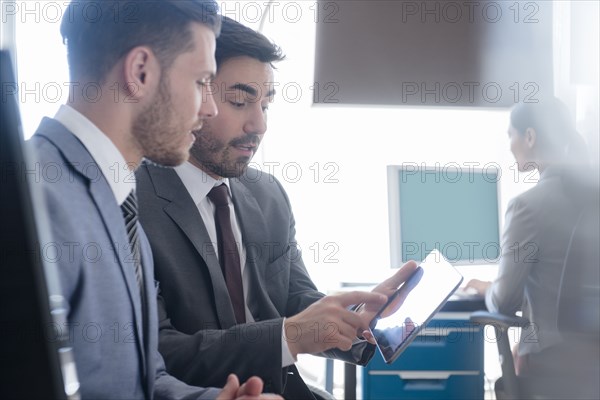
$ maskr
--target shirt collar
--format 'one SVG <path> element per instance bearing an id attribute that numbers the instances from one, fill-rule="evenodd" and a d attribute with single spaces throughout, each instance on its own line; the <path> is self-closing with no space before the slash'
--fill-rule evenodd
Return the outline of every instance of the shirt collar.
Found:
<path id="1" fill-rule="evenodd" d="M 134 172 L 128 168 L 126 161 L 118 149 L 108 136 L 107 136 L 85 116 L 68 105 L 62 105 L 55 116 L 55 119 L 62 124 L 78 138 L 94 160 L 97 168 L 101 171 L 109 185 L 119 205 L 123 203 L 131 191 L 135 189 L 136 184 Z"/>
<path id="2" fill-rule="evenodd" d="M 224 183 L 228 188 L 230 198 L 231 196 L 230 182 L 228 178 L 215 179 L 199 168 L 188 162 L 174 168 L 184 185 L 187 189 L 195 204 L 198 205 L 208 194 L 212 188 Z"/>

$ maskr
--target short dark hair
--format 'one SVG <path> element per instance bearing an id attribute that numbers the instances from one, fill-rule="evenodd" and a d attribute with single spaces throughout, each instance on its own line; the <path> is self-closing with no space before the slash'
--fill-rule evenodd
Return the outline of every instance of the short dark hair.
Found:
<path id="1" fill-rule="evenodd" d="M 235 57 L 246 56 L 259 60 L 260 62 L 272 64 L 285 58 L 281 49 L 262 34 L 226 16 L 222 16 L 222 20 L 221 33 L 217 40 L 215 57 L 217 65 L 217 69 L 227 60 Z"/>
<path id="2" fill-rule="evenodd" d="M 191 49 L 192 39 L 190 25 L 193 21 L 206 25 L 218 36 L 221 23 L 217 3 L 213 0 L 188 0 L 184 1 L 174 0 L 73 0 L 69 5 L 62 19 L 60 29 L 63 41 L 67 45 L 68 57 L 71 78 L 77 79 L 86 78 L 102 82 L 110 70 L 128 51 L 137 46 L 146 45 L 152 48 L 162 68 L 168 69 L 178 54 Z"/>

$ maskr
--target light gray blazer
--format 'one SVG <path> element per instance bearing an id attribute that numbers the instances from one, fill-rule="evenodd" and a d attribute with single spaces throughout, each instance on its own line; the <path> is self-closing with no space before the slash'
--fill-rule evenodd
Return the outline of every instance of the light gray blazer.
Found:
<path id="1" fill-rule="evenodd" d="M 41 248 L 46 262 L 55 263 L 64 295 L 68 303 L 68 326 L 56 328 L 69 330 L 69 343 L 73 346 L 82 399 L 191 399 L 216 397 L 217 389 L 203 389 L 187 386 L 166 373 L 163 360 L 158 351 L 158 330 L 156 296 L 151 250 L 143 230 L 138 226 L 141 250 L 147 310 L 147 326 L 143 329 L 142 305 L 128 246 L 128 238 L 120 208 L 108 183 L 81 142 L 59 122 L 45 118 L 30 142 L 38 164 L 27 169 L 41 171 L 36 175 L 35 184 L 41 185 L 49 218 L 51 238 L 42 239 Z"/>
<path id="2" fill-rule="evenodd" d="M 517 310 L 522 310 L 524 316 L 530 320 L 530 325 L 522 330 L 519 348 L 519 355 L 538 352 L 562 342 L 557 326 L 557 305 L 559 284 L 570 236 L 578 215 L 578 209 L 569 198 L 569 194 L 564 192 L 560 172 L 557 168 L 549 167 L 541 173 L 540 179 L 536 186 L 516 197 L 509 203 L 505 219 L 505 226 L 501 246 L 502 250 L 498 277 L 486 293 L 486 303 L 489 310 L 513 316 Z"/>

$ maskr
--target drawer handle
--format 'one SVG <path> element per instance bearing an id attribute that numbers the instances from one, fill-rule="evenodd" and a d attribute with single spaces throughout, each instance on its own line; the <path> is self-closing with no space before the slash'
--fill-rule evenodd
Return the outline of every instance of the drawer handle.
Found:
<path id="1" fill-rule="evenodd" d="M 427 328 L 427 327 L 419 332 L 418 336 L 435 336 L 433 337 L 449 336 L 453 333 L 470 333 L 474 334 L 480 332 L 481 328 L 470 327 L 464 328 Z"/>
<path id="2" fill-rule="evenodd" d="M 368 371 L 369 375 L 377 375 L 381 376 L 390 375 L 394 375 L 404 380 L 447 380 L 451 376 L 476 376 L 480 375 L 480 371 L 475 370 L 459 371 L 409 371 L 378 370 L 374 371 Z"/>

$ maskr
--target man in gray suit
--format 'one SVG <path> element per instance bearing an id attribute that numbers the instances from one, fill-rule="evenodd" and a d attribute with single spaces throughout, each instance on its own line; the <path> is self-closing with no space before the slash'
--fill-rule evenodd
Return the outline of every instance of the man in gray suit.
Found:
<path id="1" fill-rule="evenodd" d="M 283 59 L 280 50 L 260 34 L 223 16 L 222 32 L 217 41 L 216 57 L 218 70 L 213 87 L 220 115 L 208 121 L 197 131 L 189 162 L 173 170 L 144 165 L 137 172 L 140 203 L 140 219 L 148 235 L 155 259 L 155 272 L 160 285 L 159 301 L 160 349 L 170 373 L 191 384 L 222 385 L 229 370 L 244 378 L 259 374 L 270 391 L 283 394 L 286 399 L 311 399 L 312 395 L 293 366 L 299 353 L 322 353 L 359 364 L 366 364 L 374 353 L 374 346 L 366 341 L 357 339 L 357 332 L 362 333 L 386 297 L 416 268 L 412 262 L 372 293 L 355 292 L 326 297 L 316 289 L 307 272 L 296 244 L 294 217 L 285 191 L 273 176 L 247 167 L 266 130 L 266 112 L 274 94 L 272 63 Z M 349 311 L 350 305 L 368 302 L 361 313 Z M 235 246 L 226 248 L 226 231 L 230 231 Z M 218 219 L 223 207 L 228 215 L 224 226 Z M 225 188 L 223 206 L 216 193 Z"/>
<path id="2" fill-rule="evenodd" d="M 60 328 L 66 329 L 74 352 L 82 399 L 134 399 L 261 398 L 262 382 L 256 376 L 241 387 L 235 376 L 230 375 L 223 391 L 191 387 L 168 375 L 158 349 L 158 326 L 152 254 L 146 237 L 138 222 L 133 172 L 144 157 L 163 165 L 176 165 L 186 160 L 193 140 L 192 131 L 217 112 L 209 87 L 215 71 L 214 49 L 221 22 L 213 2 L 198 0 L 182 2 L 161 0 L 117 2 L 73 1 L 62 19 L 61 32 L 66 41 L 72 84 L 68 105 L 62 106 L 53 120 L 45 117 L 31 141 L 37 157 L 36 169 L 43 171 L 42 180 L 37 182 L 46 202 L 50 233 L 45 243 L 56 251 L 47 260 L 56 263 L 63 293 L 68 305 L 68 325 Z"/>

